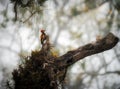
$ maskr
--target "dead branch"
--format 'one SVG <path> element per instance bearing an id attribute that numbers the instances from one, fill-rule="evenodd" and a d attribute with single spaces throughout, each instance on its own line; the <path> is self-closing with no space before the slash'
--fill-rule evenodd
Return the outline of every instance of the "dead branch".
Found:
<path id="1" fill-rule="evenodd" d="M 96 41 L 97 42 L 87 44 L 81 47 L 80 47 L 77 49 L 70 51 L 65 54 L 61 56 L 56 60 L 56 64 L 60 66 L 58 67 L 60 67 L 64 68 L 69 66 L 80 60 L 81 60 L 86 57 L 91 55 L 95 54 L 108 50 L 112 48 L 118 43 L 119 39 L 111 33 L 110 33 L 105 37 L 103 38 Z"/>
<path id="2" fill-rule="evenodd" d="M 12 73 L 14 82 L 15 82 L 14 85 L 15 88 L 13 89 L 59 89 L 59 86 L 63 84 L 66 74 L 67 69 L 69 66 L 82 59 L 85 57 L 102 52 L 108 50 L 112 48 L 118 43 L 119 39 L 111 33 L 109 33 L 105 38 L 97 40 L 96 42 L 92 43 L 90 43 L 81 47 L 80 47 L 77 49 L 70 51 L 63 55 L 59 57 L 53 56 L 51 52 L 48 48 L 51 47 L 47 41 L 46 39 L 45 45 L 41 45 L 43 46 L 41 50 L 40 51 L 36 51 L 31 53 L 31 56 L 26 58 L 24 63 L 23 65 L 25 66 L 19 65 L 19 68 L 14 70 Z M 93 73 L 93 75 L 96 75 L 96 73 Z"/>

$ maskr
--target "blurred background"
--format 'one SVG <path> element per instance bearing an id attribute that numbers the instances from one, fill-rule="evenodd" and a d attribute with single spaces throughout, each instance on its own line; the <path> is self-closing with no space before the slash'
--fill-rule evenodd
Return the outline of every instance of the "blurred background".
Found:
<path id="1" fill-rule="evenodd" d="M 53 49 L 55 53 L 61 55 L 65 53 L 70 50 L 74 49 L 78 47 L 94 41 L 98 38 L 104 37 L 106 35 L 110 32 L 114 33 L 114 34 L 120 38 L 120 0 L 0 0 L 0 89 L 5 89 L 4 85 L 5 85 L 6 80 L 11 79 L 11 73 L 13 69 L 17 68 L 18 64 L 22 61 L 23 58 L 30 55 L 31 51 L 36 50 L 40 50 L 41 46 L 39 38 L 40 32 L 39 30 L 43 28 L 49 34 L 52 45 L 54 45 L 54 49 Z M 120 41 L 114 48 L 108 51 L 102 53 L 87 57 L 71 66 L 67 71 L 67 75 L 65 80 L 64 89 L 120 89 Z"/>

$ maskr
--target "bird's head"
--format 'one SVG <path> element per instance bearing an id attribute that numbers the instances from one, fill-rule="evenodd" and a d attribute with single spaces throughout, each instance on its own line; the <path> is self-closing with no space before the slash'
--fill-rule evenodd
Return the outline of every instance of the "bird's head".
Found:
<path id="1" fill-rule="evenodd" d="M 42 33 L 46 31 L 44 29 L 40 29 L 40 33 L 41 31 Z"/>

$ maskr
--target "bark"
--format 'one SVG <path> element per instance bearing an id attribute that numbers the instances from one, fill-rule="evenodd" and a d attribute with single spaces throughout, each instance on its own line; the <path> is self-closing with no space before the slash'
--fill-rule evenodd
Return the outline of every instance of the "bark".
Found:
<path id="1" fill-rule="evenodd" d="M 56 60 L 56 64 L 60 67 L 64 67 L 62 68 L 67 67 L 68 67 L 78 61 L 81 60 L 86 57 L 91 55 L 103 52 L 112 48 L 117 44 L 119 40 L 118 37 L 115 36 L 111 33 L 110 33 L 105 37 L 103 38 L 98 40 L 95 42 L 90 43 L 80 47 L 74 50 L 70 51 L 69 51 L 65 54 L 61 56 Z"/>

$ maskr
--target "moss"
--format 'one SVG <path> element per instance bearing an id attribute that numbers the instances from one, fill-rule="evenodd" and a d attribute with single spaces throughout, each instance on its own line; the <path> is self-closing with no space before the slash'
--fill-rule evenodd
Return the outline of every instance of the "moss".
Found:
<path id="1" fill-rule="evenodd" d="M 19 67 L 12 72 L 14 84 L 14 89 L 57 89 L 58 84 L 56 83 L 58 82 L 54 80 L 57 80 L 55 76 L 56 72 L 55 74 L 56 71 L 52 69 L 55 69 L 55 66 L 52 64 L 55 59 L 56 58 L 52 55 L 48 55 L 45 53 L 43 52 L 45 51 L 35 51 L 33 52 L 32 52 L 30 57 L 27 57 L 25 58 L 23 63 L 19 65 Z"/>

